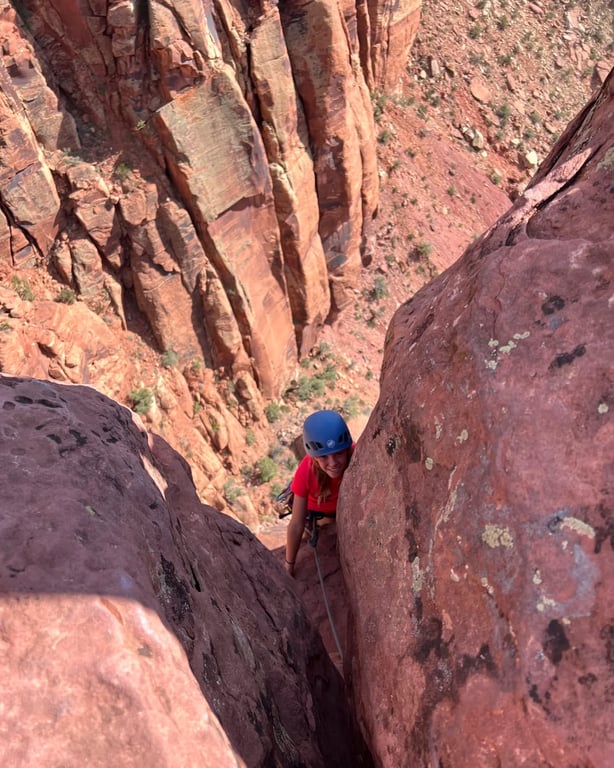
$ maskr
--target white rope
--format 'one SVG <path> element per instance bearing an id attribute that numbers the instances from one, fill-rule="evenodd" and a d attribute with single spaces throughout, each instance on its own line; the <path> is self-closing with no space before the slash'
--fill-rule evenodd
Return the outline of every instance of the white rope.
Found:
<path id="1" fill-rule="evenodd" d="M 330 606 L 328 601 L 325 587 L 317 552 L 317 536 L 316 538 L 316 542 L 313 546 L 317 569 L 323 595 L 325 606 L 332 632 L 340 658 L 342 664 L 343 662 L 343 654 L 332 616 Z M 316 521 L 314 519 L 314 525 L 316 525 Z"/>

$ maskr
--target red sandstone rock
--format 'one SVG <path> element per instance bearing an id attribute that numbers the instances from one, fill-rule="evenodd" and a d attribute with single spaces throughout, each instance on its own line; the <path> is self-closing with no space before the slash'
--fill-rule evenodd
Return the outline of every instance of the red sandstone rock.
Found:
<path id="1" fill-rule="evenodd" d="M 215 5 L 185 0 L 150 6 L 147 27 L 139 23 L 138 8 L 131 3 L 58 5 L 28 0 L 19 7 L 28 18 L 29 38 L 20 30 L 13 8 L 2 9 L 4 125 L 15 122 L 10 155 L 3 158 L 2 198 L 10 214 L 11 267 L 37 256 L 47 258 L 65 216 L 63 255 L 71 254 L 75 269 L 60 269 L 85 295 L 102 287 L 104 270 L 131 272 L 122 282 L 135 290 L 139 306 L 147 318 L 161 351 L 173 348 L 184 360 L 197 354 L 232 374 L 248 365 L 264 396 L 276 397 L 294 376 L 298 354 L 307 354 L 331 308 L 331 281 L 337 308 L 347 304 L 359 268 L 366 230 L 377 207 L 377 175 L 372 115 L 364 77 L 353 56 L 344 18 L 325 3 L 283 4 L 281 20 L 276 4 L 262 4 L 259 11 L 226 1 Z M 114 171 L 122 178 L 123 194 L 118 198 L 104 178 L 104 161 L 87 172 L 86 157 L 109 155 L 111 141 L 123 149 Z M 209 271 L 227 298 L 223 309 L 204 317 L 198 285 Z M 55 77 L 79 119 L 79 137 L 66 103 L 54 96 Z M 400 30 L 405 22 L 405 7 L 397 9 L 391 24 Z M 216 346 L 230 324 L 236 344 Z M 30 124 L 22 119 L 20 103 L 33 103 Z M 169 207 L 182 224 L 169 233 Z M 38 152 L 37 140 L 51 153 L 44 159 Z M 37 62 L 44 55 L 49 83 Z M 309 35 L 291 31 L 307 22 Z M 99 260 L 83 241 L 91 238 Z M 80 154 L 65 158 L 53 150 Z M 55 188 L 50 170 L 62 181 Z M 387 15 L 377 28 L 383 36 Z"/>
<path id="2" fill-rule="evenodd" d="M 459 261 L 397 311 L 387 333 L 379 401 L 361 438 L 343 486 L 338 521 L 342 562 L 352 614 L 347 670 L 362 723 L 378 766 L 469 768 L 477 766 L 587 766 L 607 768 L 614 763 L 612 663 L 614 559 L 613 555 L 614 355 L 612 328 L 613 243 L 614 73 L 561 138 L 522 197 Z"/>
<path id="3" fill-rule="evenodd" d="M 0 410 L 2 414 L 0 530 L 2 534 L 0 623 L 3 629 L 0 761 L 1 765 L 176 766 L 369 766 L 369 761 L 346 708 L 341 679 L 295 597 L 289 578 L 246 528 L 199 502 L 186 464 L 160 437 L 148 435 L 133 420 L 129 411 L 90 388 L 0 376 Z"/>

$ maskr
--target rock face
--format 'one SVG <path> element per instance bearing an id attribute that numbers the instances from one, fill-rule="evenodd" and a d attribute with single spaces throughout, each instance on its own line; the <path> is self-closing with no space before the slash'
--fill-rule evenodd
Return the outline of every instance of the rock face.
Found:
<path id="1" fill-rule="evenodd" d="M 375 88 L 372 60 L 383 61 L 387 21 L 398 29 L 407 15 L 404 2 L 394 13 L 382 10 L 386 3 L 370 3 L 368 9 L 345 2 L 219 2 L 188 0 L 140 3 L 75 0 L 51 4 L 42 0 L 0 1 L 0 267 L 2 324 L 0 370 L 16 376 L 32 375 L 92 384 L 128 404 L 131 390 L 148 386 L 164 415 L 156 427 L 190 458 L 200 496 L 218 508 L 225 507 L 223 488 L 230 471 L 237 472 L 247 427 L 257 434 L 265 430 L 264 401 L 278 397 L 297 376 L 299 359 L 313 349 L 325 320 L 350 302 L 379 200 L 373 119 L 367 81 Z M 93 328 L 108 338 L 98 314 L 122 341 L 133 331 L 146 345 L 173 362 L 173 382 L 150 370 L 161 363 L 152 358 L 139 370 L 140 350 L 124 349 L 125 360 L 107 377 L 109 360 L 121 345 L 91 343 Z M 30 280 L 45 273 L 48 289 L 27 312 L 7 290 L 17 281 Z M 44 307 L 63 287 L 83 306 Z M 240 519 L 251 525 L 258 517 L 248 497 Z"/>
<path id="2" fill-rule="evenodd" d="M 185 462 L 160 438 L 149 436 L 133 421 L 129 411 L 90 388 L 0 376 L 0 409 L 2 413 L 0 529 L 2 533 L 0 622 L 3 628 L 1 765 L 132 766 L 354 766 L 371 764 L 346 708 L 342 681 L 294 595 L 290 581 L 271 556 L 243 526 L 199 503 Z"/>
<path id="3" fill-rule="evenodd" d="M 614 112 L 614 73 L 603 88 L 563 135 L 523 196 L 455 265 L 397 310 L 387 334 L 379 402 L 368 423 L 344 483 L 339 518 L 341 555 L 352 615 L 348 670 L 359 715 L 378 766 L 542 766 L 606 768 L 614 763 L 613 703 L 614 465 L 614 348 L 612 336 Z"/>
<path id="4" fill-rule="evenodd" d="M 116 294 L 120 316 L 133 291 L 161 350 L 173 350 L 185 362 L 198 357 L 232 377 L 249 374 L 265 397 L 277 397 L 294 373 L 298 355 L 310 350 L 327 315 L 349 303 L 369 224 L 377 209 L 378 193 L 373 120 L 365 76 L 375 85 L 389 53 L 402 61 L 415 34 L 420 2 L 405 2 L 391 12 L 385 2 L 371 3 L 359 21 L 354 5 L 316 1 L 242 3 L 183 0 L 142 3 L 74 1 L 52 5 L 42 0 L 26 0 L 17 4 L 1 0 L 0 115 L 6 140 L 0 153 L 0 264 L 6 271 L 51 258 L 57 273 L 85 298 L 106 291 Z"/>

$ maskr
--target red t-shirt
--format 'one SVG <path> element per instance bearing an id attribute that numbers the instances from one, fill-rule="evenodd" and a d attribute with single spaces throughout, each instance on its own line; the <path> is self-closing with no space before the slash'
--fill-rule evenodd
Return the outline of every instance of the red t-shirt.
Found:
<path id="1" fill-rule="evenodd" d="M 337 478 L 330 478 L 330 495 L 325 498 L 322 502 L 318 502 L 318 497 L 319 489 L 315 467 L 315 463 L 310 456 L 305 456 L 301 461 L 297 468 L 291 484 L 291 490 L 298 496 L 307 497 L 307 509 L 311 511 L 330 513 L 335 513 L 337 505 L 339 489 L 344 476 L 342 475 Z M 354 445 L 350 449 L 350 459 L 353 452 Z"/>

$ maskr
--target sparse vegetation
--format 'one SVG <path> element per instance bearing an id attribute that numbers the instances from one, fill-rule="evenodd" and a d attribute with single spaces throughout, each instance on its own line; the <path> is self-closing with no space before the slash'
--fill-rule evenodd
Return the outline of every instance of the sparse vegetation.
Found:
<path id="1" fill-rule="evenodd" d="M 129 399 L 132 409 L 137 413 L 143 415 L 149 413 L 154 403 L 154 396 L 152 390 L 146 387 L 142 387 L 131 390 L 129 394 Z"/>
<path id="2" fill-rule="evenodd" d="M 271 402 L 265 406 L 264 410 L 268 423 L 272 424 L 280 420 L 281 416 L 281 410 L 279 404 L 274 402 Z"/>
<path id="3" fill-rule="evenodd" d="M 277 474 L 277 464 L 271 457 L 266 456 L 256 461 L 256 469 L 260 482 L 267 483 L 273 480 Z"/>
<path id="4" fill-rule="evenodd" d="M 35 297 L 33 292 L 27 280 L 14 275 L 11 280 L 12 287 L 21 299 L 30 302 L 34 301 Z"/>
<path id="5" fill-rule="evenodd" d="M 128 164 L 124 162 L 120 162 L 115 166 L 114 170 L 114 174 L 119 178 L 123 180 L 129 177 L 132 172 L 131 168 Z"/>
<path id="6" fill-rule="evenodd" d="M 201 372 L 204 368 L 204 363 L 201 357 L 197 357 L 192 360 L 190 364 L 190 368 L 191 372 L 197 374 Z"/>
<path id="7" fill-rule="evenodd" d="M 499 172 L 493 170 L 490 174 L 490 179 L 492 183 L 498 186 L 500 185 L 502 181 L 502 177 Z"/>
<path id="8" fill-rule="evenodd" d="M 384 113 L 386 103 L 388 99 L 387 94 L 380 92 L 371 92 L 371 98 L 374 118 L 376 122 L 379 122 L 382 117 Z"/>
<path id="9" fill-rule="evenodd" d="M 223 495 L 227 502 L 231 505 L 243 494 L 243 489 L 239 486 L 235 478 L 231 478 L 227 480 L 223 487 Z"/>
<path id="10" fill-rule="evenodd" d="M 172 368 L 177 366 L 178 360 L 178 355 L 176 351 L 171 348 L 169 348 L 162 353 L 161 362 L 162 366 L 166 368 Z"/>
<path id="11" fill-rule="evenodd" d="M 387 145 L 390 141 L 392 137 L 391 131 L 387 128 L 383 128 L 379 133 L 377 139 L 378 143 L 383 145 Z"/>
<path id="12" fill-rule="evenodd" d="M 500 121 L 501 126 L 503 127 L 507 124 L 509 119 L 512 112 L 511 106 L 507 102 L 495 107 L 494 111 Z"/>
<path id="13" fill-rule="evenodd" d="M 389 295 L 388 287 L 387 287 L 385 279 L 382 275 L 377 275 L 375 278 L 373 287 L 371 291 L 371 296 L 374 301 L 378 302 Z"/>
<path id="14" fill-rule="evenodd" d="M 59 303 L 70 304 L 75 303 L 76 299 L 76 295 L 75 291 L 69 288 L 64 286 L 60 290 L 54 300 Z"/>
<path id="15" fill-rule="evenodd" d="M 415 245 L 414 251 L 418 259 L 428 259 L 432 252 L 432 246 L 429 242 L 421 241 Z"/>

